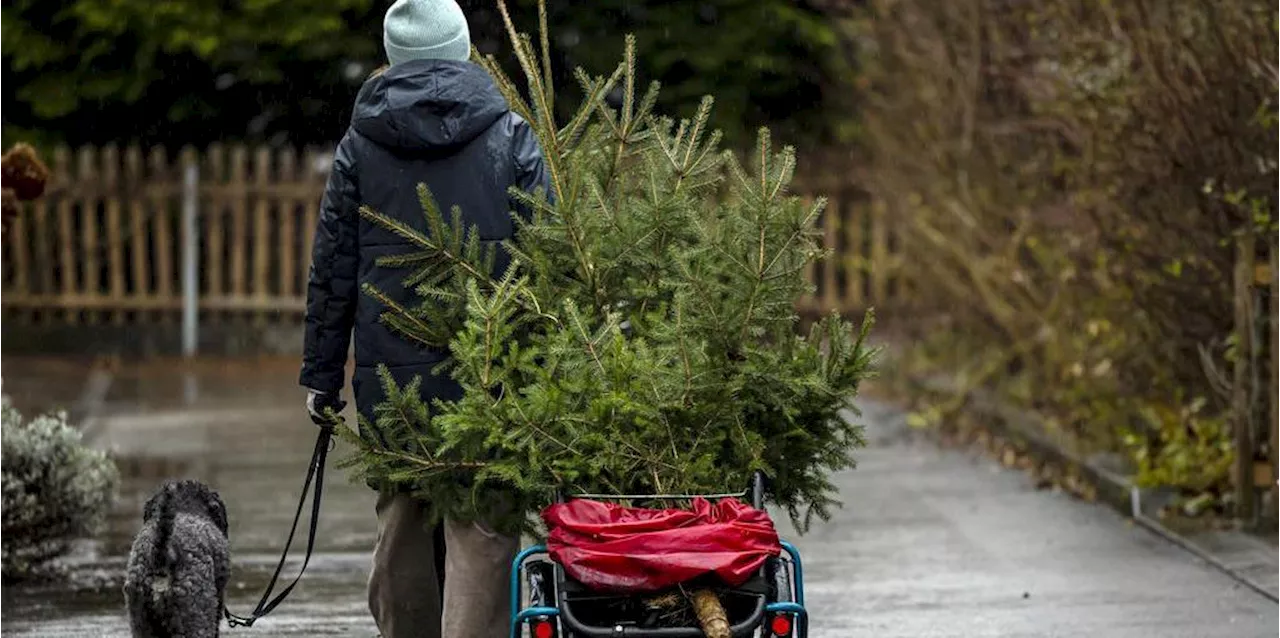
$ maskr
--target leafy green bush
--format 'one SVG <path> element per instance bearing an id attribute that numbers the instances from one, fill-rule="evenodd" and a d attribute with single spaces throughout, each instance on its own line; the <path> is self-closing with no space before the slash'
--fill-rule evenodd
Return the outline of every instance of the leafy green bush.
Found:
<path id="1" fill-rule="evenodd" d="M 692 116 L 704 95 L 716 95 L 718 106 L 710 124 L 723 132 L 726 145 L 749 150 L 759 126 L 769 126 L 775 137 L 791 143 L 828 143 L 847 140 L 855 134 L 848 126 L 857 120 L 841 115 L 853 108 L 847 100 L 855 73 L 849 39 L 840 32 L 839 9 L 820 2 L 784 0 L 720 0 L 716 2 L 672 2 L 668 0 L 594 0 L 589 11 L 572 2 L 550 2 L 547 9 L 556 49 L 564 57 L 556 78 L 558 86 L 574 87 L 573 69 L 579 65 L 592 74 L 609 74 L 623 51 L 621 34 L 632 34 L 643 56 L 636 60 L 638 75 L 645 81 L 659 81 L 665 90 L 658 96 L 657 110 L 682 117 Z M 474 0 L 473 6 L 493 5 L 492 0 Z M 571 115 L 571 109 L 564 108 L 561 115 Z M 534 2 L 511 3 L 527 6 Z"/>
<path id="2" fill-rule="evenodd" d="M 95 532 L 111 505 L 118 476 L 116 468 L 103 452 L 82 445 L 80 432 L 66 423 L 65 414 L 44 415 L 27 422 L 4 396 L 0 446 L 2 450 L 0 485 L 3 509 L 1 526 L 3 575 L 6 579 L 37 574 L 53 559 L 66 554 L 73 539 Z"/>
<path id="3" fill-rule="evenodd" d="M 1206 402 L 1198 400 L 1179 410 L 1150 406 L 1141 411 L 1143 419 L 1158 432 L 1158 442 L 1153 443 L 1144 436 L 1130 436 L 1127 440 L 1137 464 L 1136 482 L 1143 487 L 1174 487 L 1191 494 L 1207 494 L 1227 483 L 1234 458 L 1230 424 L 1226 419 L 1200 414 Z"/>
<path id="4" fill-rule="evenodd" d="M 237 139 L 277 142 L 286 138 L 291 145 L 331 144 L 339 123 L 347 121 L 358 81 L 382 62 L 380 29 L 389 0 L 262 0 L 251 2 L 62 1 L 17 0 L 5 4 L 1 53 L 10 90 L 4 96 L 3 134 L 42 143 L 103 144 L 128 140 L 149 144 L 198 146 Z M 749 147 L 756 127 L 770 124 L 782 139 L 824 141 L 853 134 L 841 127 L 854 71 L 848 43 L 829 16 L 841 11 L 830 2 L 779 0 L 720 0 L 716 2 L 670 2 L 666 0 L 595 0 L 587 10 L 582 3 L 556 2 L 551 8 L 557 86 L 575 88 L 574 67 L 581 66 L 593 73 L 609 72 L 621 51 L 618 34 L 633 33 L 646 56 L 639 73 L 666 86 L 660 108 L 687 117 L 707 92 L 722 97 L 718 125 L 729 143 Z M 469 22 L 472 42 L 484 53 L 497 51 L 506 37 L 494 0 L 459 0 Z M 517 19 L 534 17 L 529 0 L 510 2 Z M 516 72 L 513 59 L 503 58 L 509 72 Z"/>

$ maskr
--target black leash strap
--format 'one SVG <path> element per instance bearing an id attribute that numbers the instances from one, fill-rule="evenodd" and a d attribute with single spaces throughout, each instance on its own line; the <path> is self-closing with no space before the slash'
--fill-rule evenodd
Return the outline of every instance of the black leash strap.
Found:
<path id="1" fill-rule="evenodd" d="M 279 563 L 254 611 L 247 617 L 238 616 L 230 612 L 224 605 L 223 613 L 230 627 L 251 627 L 257 620 L 273 611 L 291 592 L 299 582 L 309 562 L 313 551 L 317 530 L 324 479 L 324 470 L 333 432 L 331 427 L 321 427 L 317 439 L 291 530 Z M 271 596 L 287 560 L 303 509 L 314 481 L 314 490 L 306 552 L 303 563 L 297 575 L 289 585 L 273 598 Z"/>

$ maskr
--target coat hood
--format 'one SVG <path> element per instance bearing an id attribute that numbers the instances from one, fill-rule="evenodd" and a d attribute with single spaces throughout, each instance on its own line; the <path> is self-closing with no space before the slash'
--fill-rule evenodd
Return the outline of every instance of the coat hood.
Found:
<path id="1" fill-rule="evenodd" d="M 445 149 L 464 145 L 476 138 L 509 110 L 507 103 L 486 71 L 474 63 L 446 60 L 416 60 L 391 66 L 387 71 L 366 81 L 357 95 L 351 126 L 362 135 L 387 148 L 425 150 Z"/>

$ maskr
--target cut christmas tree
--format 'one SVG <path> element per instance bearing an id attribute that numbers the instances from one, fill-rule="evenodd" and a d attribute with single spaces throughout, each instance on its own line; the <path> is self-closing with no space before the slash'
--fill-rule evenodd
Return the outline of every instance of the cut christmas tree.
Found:
<path id="1" fill-rule="evenodd" d="M 516 31 L 500 2 L 514 51 L 528 83 L 523 94 L 491 57 L 480 58 L 515 111 L 534 126 L 551 176 L 552 193 L 512 193 L 520 205 L 518 237 L 500 248 L 484 247 L 475 230 L 461 227 L 459 211 L 441 211 L 425 187 L 419 186 L 425 233 L 365 207 L 361 215 L 403 236 L 416 251 L 384 259 L 384 264 L 404 266 L 407 285 L 418 292 L 420 302 L 403 306 L 371 286 L 364 291 L 386 305 L 382 319 L 410 341 L 450 351 L 448 370 L 465 390 L 460 401 L 425 403 L 415 382 L 400 387 L 383 371 L 387 400 L 350 436 L 358 450 L 347 462 L 359 479 L 417 494 L 440 516 L 463 520 L 482 519 L 506 531 L 534 531 L 536 515 L 561 490 L 567 493 L 713 493 L 740 488 L 755 469 L 770 477 L 769 497 L 802 531 L 837 504 L 829 474 L 853 466 L 851 451 L 862 443 L 860 428 L 848 420 L 859 383 L 869 372 L 873 352 L 863 343 L 872 322 L 869 314 L 856 326 L 833 314 L 799 336 L 796 302 L 811 289 L 804 275 L 806 265 L 822 256 L 814 230 L 824 201 L 807 201 L 788 190 L 796 160 L 792 148 L 775 152 L 765 129 L 746 161 L 718 148 L 719 135 L 708 127 L 713 101 L 708 96 L 692 119 L 675 121 L 654 111 L 657 85 L 636 96 L 633 42 L 628 38 L 625 58 L 609 78 L 577 73 L 583 100 L 568 123 L 556 122 L 544 15 L 538 46 Z M 495 249 L 509 253 L 510 267 L 495 273 Z M 623 99 L 616 110 L 604 98 L 617 89 Z"/>

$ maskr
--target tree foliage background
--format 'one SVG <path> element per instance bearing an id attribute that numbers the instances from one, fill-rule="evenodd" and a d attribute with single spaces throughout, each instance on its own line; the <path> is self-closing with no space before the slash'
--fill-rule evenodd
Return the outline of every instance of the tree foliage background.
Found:
<path id="1" fill-rule="evenodd" d="M 270 139 L 316 128 L 335 136 L 341 129 L 343 108 L 349 108 L 354 86 L 363 75 L 350 73 L 345 65 L 371 60 L 378 54 L 378 33 L 370 0 L 253 0 L 245 2 L 161 1 L 124 0 L 117 2 L 16 0 L 2 7 L 2 51 L 8 88 L 3 107 L 6 129 L 28 129 L 71 144 L 129 140 L 145 143 L 200 144 L 224 138 Z"/>
<path id="2" fill-rule="evenodd" d="M 369 0 L 238 0 L 234 2 L 178 1 L 13 0 L 3 6 L 1 46 L 6 82 L 3 106 L 5 133 L 39 141 L 75 144 L 131 141 L 175 146 L 234 140 L 301 145 L 332 144 L 346 126 L 356 88 L 381 61 L 381 19 L 390 2 Z M 561 0 L 549 6 L 556 56 L 554 72 L 561 86 L 573 87 L 572 69 L 579 65 L 593 73 L 608 73 L 621 51 L 617 35 L 632 32 L 647 55 L 638 69 L 643 81 L 658 80 L 665 86 L 661 107 L 683 117 L 692 115 L 702 94 L 722 95 L 722 105 L 713 124 L 725 130 L 730 144 L 749 144 L 756 126 L 768 124 L 786 141 L 847 139 L 855 130 L 841 114 L 850 106 L 845 88 L 853 73 L 851 51 L 824 3 L 783 0 L 717 0 L 670 2 L 658 0 L 597 0 L 588 5 Z M 485 54 L 501 51 L 506 38 L 492 1 L 460 0 L 471 25 L 473 43 Z M 513 4 L 516 22 L 529 28 L 534 1 Z M 514 58 L 501 59 L 507 71 L 516 71 Z"/>

